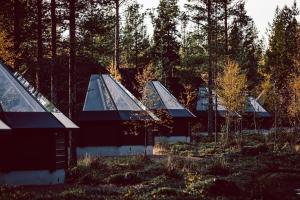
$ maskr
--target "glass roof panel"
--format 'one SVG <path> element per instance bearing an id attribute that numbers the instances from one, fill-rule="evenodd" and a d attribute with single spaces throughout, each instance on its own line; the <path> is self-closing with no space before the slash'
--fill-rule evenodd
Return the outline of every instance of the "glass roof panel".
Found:
<path id="1" fill-rule="evenodd" d="M 153 85 L 152 82 L 148 82 L 150 83 L 147 83 L 144 89 L 143 94 L 143 103 L 150 109 L 166 109 L 159 95 Z"/>
<path id="2" fill-rule="evenodd" d="M 18 81 L 14 78 L 12 74 L 5 69 L 5 67 L 0 64 L 0 101 L 4 112 L 46 112 L 46 110 L 34 99 Z"/>
<path id="3" fill-rule="evenodd" d="M 109 91 L 118 110 L 124 110 L 141 111 L 142 109 L 137 101 L 132 98 L 132 94 L 119 83 L 114 80 L 110 75 L 102 75 L 104 81 Z"/>
<path id="4" fill-rule="evenodd" d="M 153 81 L 153 84 L 155 87 L 165 106 L 168 109 L 185 109 L 177 100 L 161 83 L 157 81 Z"/>
<path id="5" fill-rule="evenodd" d="M 196 110 L 199 111 L 208 111 L 208 88 L 206 87 L 200 87 L 199 89 L 197 105 Z M 222 112 L 223 111 L 227 111 L 226 107 L 223 105 L 222 101 L 223 100 L 218 97 L 217 102 L 217 110 Z M 213 95 L 213 100 L 215 106 L 216 103 L 215 96 L 215 92 L 213 92 L 212 97 Z M 213 108 L 215 111 L 215 107 L 214 105 Z"/>
<path id="6" fill-rule="evenodd" d="M 250 97 L 248 98 L 249 102 L 250 105 L 248 106 L 247 107 L 246 111 L 249 112 L 258 112 L 263 113 L 261 112 L 266 113 L 268 112 L 252 97 Z M 249 109 L 247 108 L 250 107 Z"/>
<path id="7" fill-rule="evenodd" d="M 112 110 L 116 110 L 116 109 L 107 89 L 105 86 L 105 84 L 99 75 L 92 75 L 90 79 L 89 85 L 83 110 L 86 111 L 99 111 Z"/>
<path id="8" fill-rule="evenodd" d="M 26 89 L 32 96 L 34 96 L 37 101 L 49 112 L 60 112 L 49 100 L 40 93 L 32 86 L 30 84 L 24 77 L 16 72 L 15 71 L 14 75 L 19 81 Z"/>

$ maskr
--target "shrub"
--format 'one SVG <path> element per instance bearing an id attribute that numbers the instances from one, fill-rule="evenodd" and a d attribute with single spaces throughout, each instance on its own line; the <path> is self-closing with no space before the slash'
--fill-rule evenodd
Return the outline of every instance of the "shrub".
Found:
<path id="1" fill-rule="evenodd" d="M 227 163 L 224 158 L 219 158 L 213 162 L 208 168 L 208 174 L 213 175 L 223 176 L 227 176 L 231 173 Z"/>
<path id="2" fill-rule="evenodd" d="M 107 181 L 107 183 L 118 185 L 131 185 L 139 183 L 143 181 L 143 180 L 140 176 L 133 172 L 128 172 L 124 174 L 115 174 L 108 177 L 106 181 Z"/>

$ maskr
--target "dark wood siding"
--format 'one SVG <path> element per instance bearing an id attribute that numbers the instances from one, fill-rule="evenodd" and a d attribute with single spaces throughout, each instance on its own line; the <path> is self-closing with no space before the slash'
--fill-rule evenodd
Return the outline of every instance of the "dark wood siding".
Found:
<path id="1" fill-rule="evenodd" d="M 53 130 L 39 129 L 27 129 L 23 130 L 14 131 L 10 134 L 0 135 L 0 171 L 25 170 L 53 170 L 59 168 L 63 168 L 59 162 L 61 161 L 61 157 L 58 155 L 66 155 L 62 152 L 57 153 L 59 144 L 63 147 L 61 136 L 62 134 L 55 135 L 55 133 Z"/>
<path id="2" fill-rule="evenodd" d="M 144 132 L 144 127 L 143 122 L 136 124 L 138 122 L 130 123 L 132 122 L 109 121 L 99 121 L 97 122 L 84 122 L 80 123 L 80 127 L 81 127 L 78 139 L 78 143 L 80 147 L 93 146 L 114 146 L 135 145 L 144 145 L 145 141 Z M 138 127 L 138 130 L 134 131 L 134 126 Z M 151 145 L 151 140 L 150 142 L 146 142 Z"/>
<path id="3" fill-rule="evenodd" d="M 54 135 L 55 139 L 55 168 L 58 169 L 62 169 L 67 167 L 66 163 L 67 159 L 67 155 L 66 140 L 66 135 L 64 133 L 60 132 L 61 133 L 57 133 Z"/>

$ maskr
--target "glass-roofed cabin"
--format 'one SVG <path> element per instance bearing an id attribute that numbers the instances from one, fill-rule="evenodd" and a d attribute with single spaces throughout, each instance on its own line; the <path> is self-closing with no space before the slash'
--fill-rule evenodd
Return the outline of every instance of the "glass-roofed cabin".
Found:
<path id="1" fill-rule="evenodd" d="M 272 125 L 272 117 L 271 113 L 268 112 L 255 98 L 250 96 L 250 97 L 247 98 L 245 110 L 243 114 L 243 128 L 246 129 L 270 129 Z"/>
<path id="2" fill-rule="evenodd" d="M 153 135 L 150 128 L 146 128 L 145 124 L 149 121 L 158 120 L 153 113 L 149 112 L 142 103 L 137 100 L 132 94 L 110 75 L 106 74 L 94 74 L 96 75 L 91 75 L 84 105 L 79 117 L 79 122 L 81 128 L 78 141 L 77 155 L 82 156 L 86 154 L 93 155 L 109 156 L 118 155 L 130 155 L 143 154 L 146 149 L 147 154 L 152 154 L 153 148 Z"/>
<path id="3" fill-rule="evenodd" d="M 147 83 L 144 89 L 143 94 L 143 101 L 144 105 L 154 112 L 162 121 L 158 126 L 158 130 L 155 139 L 155 143 L 166 142 L 170 143 L 177 142 L 190 142 L 191 130 L 191 121 L 195 116 L 188 109 L 184 108 L 172 94 L 158 81 L 152 81 Z"/>
<path id="4" fill-rule="evenodd" d="M 64 182 L 67 155 L 65 142 L 65 134 L 67 129 L 79 128 L 71 121 L 43 96 L 39 93 L 20 75 L 16 73 L 12 73 L 7 66 L 0 62 L 0 141 L 0 184 L 17 185 L 23 185 L 56 184 Z"/>
<path id="5" fill-rule="evenodd" d="M 264 109 L 253 97 L 248 97 L 246 102 L 245 111 L 242 116 L 237 113 L 231 113 L 231 119 L 237 119 L 242 120 L 241 124 L 240 124 L 243 129 L 245 128 L 252 129 L 254 128 L 254 118 L 256 121 L 257 129 L 262 128 L 268 128 L 270 124 L 271 114 Z M 208 87 L 200 87 L 199 89 L 196 109 L 196 113 L 197 117 L 201 123 L 200 132 L 207 132 L 208 128 L 207 129 L 208 119 Z M 225 118 L 227 113 L 227 109 L 224 105 L 221 98 L 217 94 L 217 117 L 218 131 L 225 125 Z M 215 115 L 216 95 L 215 91 L 212 92 L 213 104 L 213 120 L 215 119 Z"/>

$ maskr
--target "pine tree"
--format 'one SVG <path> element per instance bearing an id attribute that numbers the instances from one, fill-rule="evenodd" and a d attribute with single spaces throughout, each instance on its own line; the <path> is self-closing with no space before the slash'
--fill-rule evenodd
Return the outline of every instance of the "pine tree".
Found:
<path id="1" fill-rule="evenodd" d="M 57 103 L 57 89 L 56 91 L 57 86 L 56 82 L 57 78 L 56 76 L 57 58 L 57 32 L 56 28 L 57 24 L 56 13 L 56 0 L 51 0 L 51 79 L 51 102 L 55 104 Z"/>
<path id="2" fill-rule="evenodd" d="M 176 27 L 177 21 L 178 16 L 179 18 L 179 9 L 177 4 L 177 0 L 171 1 L 165 0 L 161 0 L 157 9 L 157 15 L 153 21 L 154 25 L 153 46 L 153 51 L 155 60 L 154 64 L 155 63 L 159 77 L 159 79 L 163 81 L 168 88 L 170 80 L 173 76 L 173 72 L 175 68 L 179 63 L 179 51 L 180 45 L 178 41 L 179 36 L 178 31 Z"/>
<path id="3" fill-rule="evenodd" d="M 298 36 L 297 31 L 297 23 L 296 16 L 299 14 L 297 9 L 296 4 L 291 8 L 286 6 L 281 10 L 277 8 L 272 26 L 271 27 L 269 45 L 269 47 L 266 53 L 266 71 L 270 74 L 270 78 L 275 95 L 275 96 L 269 98 L 276 98 L 275 105 L 273 104 L 270 109 L 277 113 L 278 119 L 278 124 L 282 125 L 287 122 L 287 111 L 290 98 L 289 88 L 287 83 L 293 78 L 297 71 L 294 61 L 294 57 L 296 56 L 298 50 L 297 41 Z"/>
<path id="4" fill-rule="evenodd" d="M 69 52 L 70 50 L 69 61 L 69 86 L 68 84 L 69 90 L 69 118 L 72 119 L 74 118 L 74 114 L 76 98 L 76 67 L 75 59 L 76 53 L 76 34 L 75 36 L 76 30 L 75 21 L 76 19 L 75 14 L 76 4 L 76 0 L 70 0 L 69 5 L 69 29 L 70 47 Z M 76 165 L 76 149 L 75 136 L 74 132 L 70 131 L 69 138 L 70 154 L 69 161 L 69 165 L 72 166 Z"/>
<path id="5" fill-rule="evenodd" d="M 121 45 L 122 43 L 122 50 L 123 62 L 127 67 L 134 68 L 142 68 L 149 64 L 149 51 L 150 45 L 145 24 L 144 25 L 145 13 L 140 13 L 141 5 L 136 3 L 133 3 L 128 6 L 126 10 L 125 19 L 125 25 L 122 33 L 123 35 Z"/>

